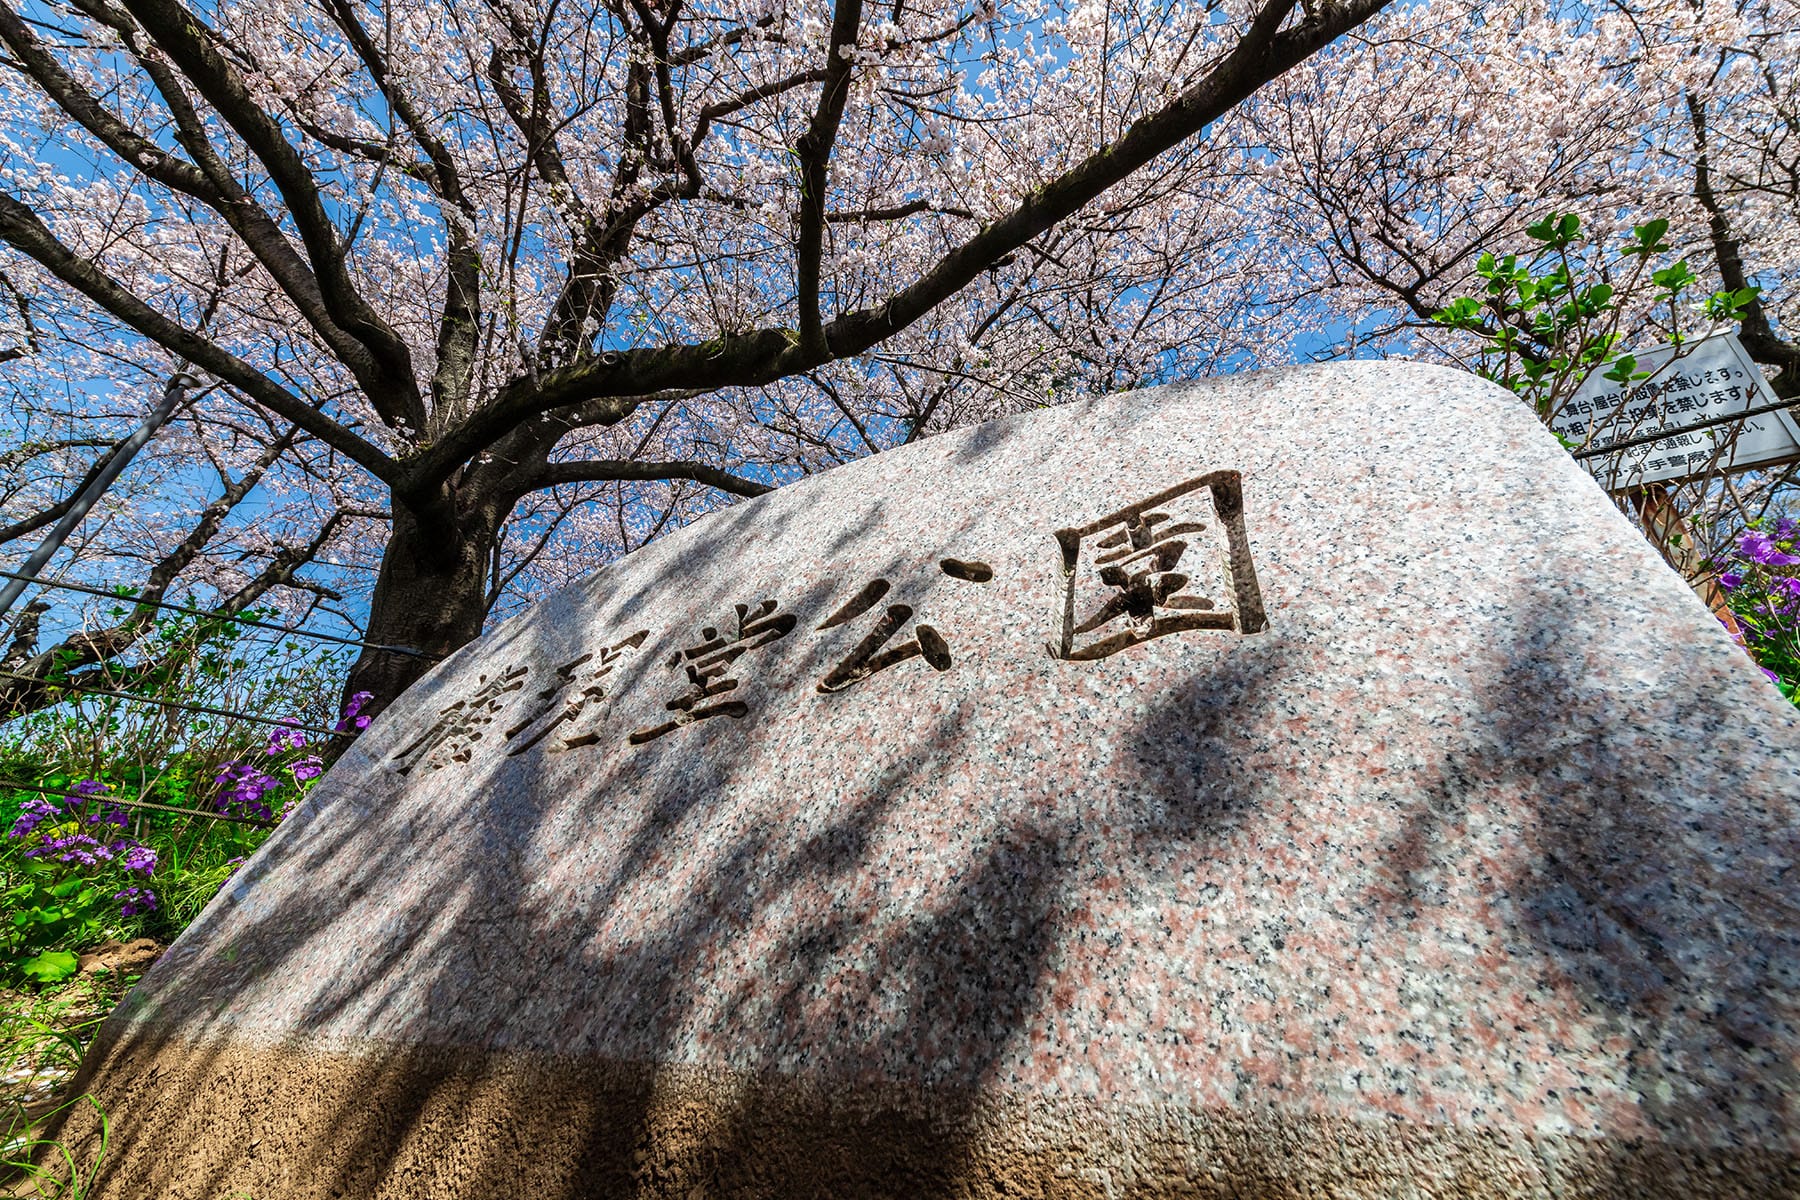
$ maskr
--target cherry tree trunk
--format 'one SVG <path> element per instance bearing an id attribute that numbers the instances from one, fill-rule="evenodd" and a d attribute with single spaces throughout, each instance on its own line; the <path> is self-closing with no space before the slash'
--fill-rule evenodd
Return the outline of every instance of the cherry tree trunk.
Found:
<path id="1" fill-rule="evenodd" d="M 378 646 L 410 647 L 423 652 L 424 657 L 370 647 L 364 649 L 348 675 L 344 698 L 365 690 L 373 697 L 360 711 L 370 716 L 383 709 L 435 664 L 479 635 L 485 618 L 488 574 L 499 522 L 486 516 L 454 525 L 423 523 L 402 505 L 395 505 L 392 530 L 373 595 L 365 640 Z"/>

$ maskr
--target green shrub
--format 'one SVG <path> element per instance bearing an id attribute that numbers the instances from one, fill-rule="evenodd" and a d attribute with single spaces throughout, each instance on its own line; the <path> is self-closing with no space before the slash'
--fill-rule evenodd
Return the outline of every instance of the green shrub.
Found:
<path id="1" fill-rule="evenodd" d="M 142 701 L 71 692 L 64 703 L 13 720 L 0 736 L 0 985 L 56 984 L 76 971 L 76 954 L 104 940 L 148 936 L 167 943 L 189 923 L 323 771 L 322 733 L 307 734 L 302 725 L 353 732 L 368 723 L 354 709 L 337 717 L 327 706 L 345 666 L 340 653 L 305 649 L 293 642 L 251 645 L 248 629 L 233 621 L 185 616 L 163 621 L 142 644 L 140 662 L 106 667 L 108 690 L 129 690 Z M 146 701 L 203 705 L 244 715 L 227 718 Z M 142 808 L 123 802 L 147 802 L 167 809 Z"/>

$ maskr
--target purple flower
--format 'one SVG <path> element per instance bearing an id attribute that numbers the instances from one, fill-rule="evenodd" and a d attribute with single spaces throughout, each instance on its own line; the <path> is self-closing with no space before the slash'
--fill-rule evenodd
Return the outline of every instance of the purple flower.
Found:
<path id="1" fill-rule="evenodd" d="M 84 780 L 70 787 L 62 801 L 65 813 L 71 816 L 81 816 L 85 825 L 108 824 L 123 828 L 129 824 L 129 820 L 120 808 L 111 805 L 88 808 L 87 802 L 100 796 L 106 789 L 106 784 L 93 780 Z"/>
<path id="2" fill-rule="evenodd" d="M 157 899 L 155 893 L 150 889 L 137 886 L 129 886 L 113 894 L 114 898 L 121 901 L 121 915 L 127 917 L 157 911 Z"/>
<path id="3" fill-rule="evenodd" d="M 28 857 L 41 858 L 55 857 L 60 862 L 92 867 L 104 862 L 110 862 L 114 857 L 114 846 L 103 844 L 87 834 L 79 832 L 58 837 L 47 837 L 24 854 Z"/>
<path id="4" fill-rule="evenodd" d="M 129 823 L 119 808 L 102 800 L 78 825 L 63 825 L 44 831 L 23 855 L 37 860 L 51 860 L 85 869 L 115 867 L 149 877 L 157 865 L 157 853 L 127 835 L 107 842 L 100 837 L 112 834 L 114 826 L 123 827 Z M 60 803 L 38 798 L 26 801 L 9 834 L 16 839 L 32 836 L 47 819 L 53 822 L 78 815 L 87 801 L 98 798 L 105 786 L 95 781 L 84 781 L 70 788 Z M 155 910 L 155 896 L 147 889 L 129 887 L 117 897 L 125 900 L 124 915 Z"/>
<path id="5" fill-rule="evenodd" d="M 1779 517 L 1774 523 L 1774 536 L 1776 540 L 1783 541 L 1793 538 L 1797 531 L 1800 531 L 1800 522 L 1791 517 Z"/>
<path id="6" fill-rule="evenodd" d="M 46 799 L 34 797 L 25 801 L 21 807 L 21 813 L 9 831 L 9 838 L 20 839 L 30 836 L 44 820 L 57 818 L 61 815 L 58 809 Z"/>
<path id="7" fill-rule="evenodd" d="M 156 852 L 150 848 L 134 842 L 124 852 L 119 860 L 119 865 L 126 871 L 142 872 L 147 878 L 153 873 L 158 861 Z"/>
<path id="8" fill-rule="evenodd" d="M 373 693 L 368 691 L 358 691 L 351 696 L 344 708 L 342 716 L 334 728 L 339 732 L 345 732 L 352 728 L 359 731 L 368 727 L 371 722 L 371 717 L 360 715 L 362 707 L 373 697 Z"/>
<path id="9" fill-rule="evenodd" d="M 1735 590 L 1743 584 L 1744 576 L 1741 571 L 1727 570 L 1719 574 L 1717 578 L 1720 586 L 1726 590 Z"/>
<path id="10" fill-rule="evenodd" d="M 1761 668 L 1766 677 L 1773 683 L 1779 685 L 1781 682 L 1781 677 L 1775 672 L 1767 668 Z"/>
<path id="11" fill-rule="evenodd" d="M 287 750 L 297 750 L 306 746 L 306 738 L 303 730 L 291 727 L 297 723 L 290 719 L 283 719 L 283 724 L 272 731 L 265 751 L 266 756 L 273 757 Z"/>
<path id="12" fill-rule="evenodd" d="M 324 771 L 323 759 L 315 755 L 310 755 L 293 763 L 291 767 L 294 778 L 300 782 L 305 782 L 318 777 Z"/>
<path id="13" fill-rule="evenodd" d="M 1800 565 L 1800 556 L 1785 553 L 1764 533 L 1754 530 L 1747 530 L 1739 536 L 1738 547 L 1740 554 L 1754 562 L 1769 566 L 1783 566 Z"/>
<path id="14" fill-rule="evenodd" d="M 267 819 L 272 815 L 269 807 L 261 798 L 280 783 L 278 779 L 249 764 L 234 762 L 223 763 L 215 777 L 215 781 L 222 789 L 216 800 L 216 810 L 222 813 L 228 812 L 234 805 L 251 814 Z"/>
<path id="15" fill-rule="evenodd" d="M 129 820 L 122 809 L 115 806 L 107 806 L 101 808 L 97 808 L 85 817 L 84 823 L 89 825 L 102 824 L 109 824 L 123 829 L 129 824 Z"/>

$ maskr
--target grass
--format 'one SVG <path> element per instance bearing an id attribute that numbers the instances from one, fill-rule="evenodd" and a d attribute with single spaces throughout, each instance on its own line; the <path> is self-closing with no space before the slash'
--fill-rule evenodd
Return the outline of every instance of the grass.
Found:
<path id="1" fill-rule="evenodd" d="M 35 991 L 0 990 L 0 1195 L 78 1200 L 87 1193 L 107 1150 L 108 1119 L 92 1096 L 63 1094 L 104 1018 L 138 979 L 138 974 L 98 971 L 80 975 L 60 987 Z M 38 1131 L 64 1111 L 83 1105 L 94 1108 L 102 1130 L 99 1152 L 84 1172 L 67 1146 L 38 1137 Z"/>
<path id="2" fill-rule="evenodd" d="M 0 1168 L 11 1177 L 1 1182 L 8 1196 L 49 1200 L 81 1200 L 88 1195 L 108 1149 L 109 1125 L 106 1114 L 91 1095 L 81 1095 L 61 1104 L 39 1120 L 46 1120 L 68 1109 L 85 1104 L 93 1109 L 98 1119 L 101 1132 L 99 1148 L 85 1176 L 72 1153 L 64 1143 L 25 1135 L 9 1141 L 0 1154 Z"/>

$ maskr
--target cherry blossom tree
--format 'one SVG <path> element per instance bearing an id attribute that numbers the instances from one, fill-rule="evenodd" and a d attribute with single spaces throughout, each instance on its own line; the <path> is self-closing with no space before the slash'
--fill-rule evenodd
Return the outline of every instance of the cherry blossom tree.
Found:
<path id="1" fill-rule="evenodd" d="M 1578 213 L 1594 239 L 1615 242 L 1640 223 L 1666 218 L 1673 247 L 1703 276 L 1693 295 L 1760 286 L 1738 332 L 1753 356 L 1773 370 L 1778 395 L 1800 398 L 1800 117 L 1800 8 L 1790 0 L 1627 1 L 1596 5 L 1522 1 L 1434 0 L 1385 13 L 1358 34 L 1285 75 L 1245 110 L 1263 145 L 1262 174 L 1271 190 L 1269 248 L 1291 286 L 1270 310 L 1346 329 L 1344 350 L 1438 354 L 1457 362 L 1468 347 L 1431 319 L 1451 298 L 1479 289 L 1473 278 L 1481 252 L 1530 254 L 1529 223 L 1552 213 Z M 1620 296 L 1628 338 L 1651 337 L 1668 324 L 1647 274 L 1641 287 Z M 1690 312 L 1678 332 L 1695 334 L 1703 322 Z"/>
<path id="2" fill-rule="evenodd" d="M 1202 3 L 713 0 L 482 0 L 463 6 L 404 0 L 7 0 L 1 4 L 0 340 L 22 408 L 44 415 L 31 452 L 47 480 L 20 495 L 47 502 L 78 475 L 146 388 L 187 370 L 213 386 L 182 415 L 151 467 L 171 489 L 206 489 L 214 523 L 112 511 L 116 533 L 135 523 L 153 589 L 194 570 L 235 601 L 298 581 L 294 569 L 325 549 L 380 545 L 366 638 L 443 655 L 477 635 L 488 613 L 544 568 L 545 548 L 575 540 L 590 563 L 722 502 L 957 423 L 1257 356 L 1265 289 L 1240 236 L 1258 183 L 1226 129 L 1239 105 L 1375 15 L 1386 0 L 1212 0 Z M 419 659 L 368 650 L 347 685 L 389 701 L 423 669 Z M 271 562 L 254 570 L 217 554 L 218 523 L 232 518 L 231 549 L 262 550 Z M 81 647 L 93 662 L 130 640 L 125 629 Z"/>
<path id="3" fill-rule="evenodd" d="M 1613 0 L 1602 5 L 1536 0 L 1433 0 L 1384 13 L 1348 39 L 1278 79 L 1239 114 L 1257 131 L 1258 167 L 1269 189 L 1267 252 L 1285 286 L 1264 310 L 1291 327 L 1333 330 L 1330 354 L 1413 355 L 1472 367 L 1495 332 L 1487 320 L 1445 323 L 1433 317 L 1459 297 L 1483 294 L 1482 253 L 1528 262 L 1541 247 L 1529 231 L 1554 214 L 1577 214 L 1585 237 L 1577 268 L 1613 295 L 1601 325 L 1620 338 L 1616 351 L 1731 329 L 1765 371 L 1778 398 L 1800 401 L 1800 10 L 1791 0 Z M 1718 605 L 1709 546 L 1724 548 L 1745 524 L 1788 507 L 1799 464 L 1734 475 L 1710 472 L 1677 486 L 1633 490 L 1618 499 L 1675 567 Z M 1631 253 L 1633 226 L 1667 223 L 1666 274 Z M 1577 375 L 1602 364 L 1573 368 L 1540 396 L 1546 421 L 1576 391 Z M 1688 275 L 1695 276 L 1672 304 L 1665 283 Z M 1742 306 L 1705 301 L 1719 292 L 1748 299 Z M 1514 324 L 1508 333 L 1532 346 L 1533 330 Z M 1602 279 L 1593 268 L 1620 267 Z"/>

